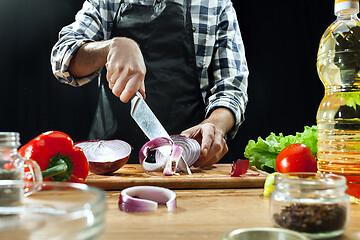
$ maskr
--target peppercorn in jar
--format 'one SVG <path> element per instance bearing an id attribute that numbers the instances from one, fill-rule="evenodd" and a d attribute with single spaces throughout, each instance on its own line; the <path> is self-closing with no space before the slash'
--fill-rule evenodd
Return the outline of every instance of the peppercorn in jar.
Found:
<path id="1" fill-rule="evenodd" d="M 270 215 L 273 223 L 278 227 L 284 228 L 297 231 L 303 233 L 309 237 L 314 238 L 327 238 L 337 236 L 342 234 L 348 224 L 350 212 L 350 201 L 349 196 L 344 192 L 347 188 L 345 178 L 341 176 L 333 174 L 313 173 L 287 173 L 276 175 L 274 184 L 275 190 L 271 192 L 270 199 Z"/>

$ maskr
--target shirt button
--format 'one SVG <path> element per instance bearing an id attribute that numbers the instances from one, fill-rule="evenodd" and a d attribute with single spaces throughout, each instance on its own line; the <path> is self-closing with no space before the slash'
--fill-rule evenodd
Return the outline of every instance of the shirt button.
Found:
<path id="1" fill-rule="evenodd" d="M 192 31 L 195 32 L 196 30 L 196 28 L 194 27 L 192 27 Z"/>

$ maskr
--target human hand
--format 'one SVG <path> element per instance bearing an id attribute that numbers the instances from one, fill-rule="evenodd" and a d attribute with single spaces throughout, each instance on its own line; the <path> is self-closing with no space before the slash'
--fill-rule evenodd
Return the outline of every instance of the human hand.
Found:
<path id="1" fill-rule="evenodd" d="M 120 98 L 121 101 L 125 103 L 129 101 L 135 94 L 138 90 L 145 98 L 145 87 L 144 80 L 146 69 L 143 57 L 140 49 L 136 42 L 128 38 L 114 38 L 110 44 L 109 51 L 107 57 L 107 62 L 105 65 L 107 69 L 107 79 L 109 83 L 109 88 L 112 90 L 113 94 Z"/>
<path id="2" fill-rule="evenodd" d="M 183 135 L 194 139 L 198 141 L 201 147 L 201 153 L 199 158 L 194 164 L 195 167 L 203 167 L 210 166 L 214 164 L 220 160 L 228 151 L 228 147 L 224 138 L 224 134 L 222 131 L 215 127 L 215 125 L 211 123 L 201 123 L 197 125 L 182 132 L 181 135 Z"/>

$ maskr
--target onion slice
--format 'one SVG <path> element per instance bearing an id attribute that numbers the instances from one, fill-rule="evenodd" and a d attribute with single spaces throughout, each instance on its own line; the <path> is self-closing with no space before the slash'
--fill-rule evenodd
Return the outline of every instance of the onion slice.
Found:
<path id="1" fill-rule="evenodd" d="M 132 150 L 131 146 L 127 142 L 120 140 L 116 139 L 114 140 L 94 140 L 79 142 L 75 143 L 75 145 L 81 148 L 86 156 L 89 163 L 90 172 L 97 174 L 104 174 L 113 172 L 117 170 L 123 166 L 128 160 Z"/>
<path id="2" fill-rule="evenodd" d="M 232 165 L 231 177 L 240 177 L 238 176 L 242 175 L 246 174 L 249 167 L 249 160 L 247 159 L 239 159 L 234 163 Z"/>
<path id="3" fill-rule="evenodd" d="M 178 135 L 172 135 L 170 139 L 162 137 L 157 138 L 150 141 L 145 144 L 140 151 L 139 156 L 139 160 L 141 164 L 143 169 L 147 171 L 155 171 L 159 169 L 163 168 L 164 175 L 172 175 L 178 172 L 182 171 L 187 173 L 191 175 L 190 167 L 192 166 L 199 157 L 201 151 L 199 143 L 195 140 L 184 136 Z M 155 155 L 155 162 L 147 162 L 148 152 L 156 150 Z M 169 155 L 163 155 L 164 151 L 159 151 L 160 146 L 162 148 L 166 147 L 169 148 Z"/>
<path id="4" fill-rule="evenodd" d="M 190 138 L 180 135 L 172 135 L 171 138 L 175 144 L 180 145 L 183 149 L 183 151 L 182 156 L 187 165 L 190 167 L 197 161 L 199 157 L 201 152 L 201 148 L 199 143 L 194 139 Z"/>
<path id="5" fill-rule="evenodd" d="M 155 158 L 156 162 L 155 163 L 151 163 L 144 161 L 146 160 L 148 156 L 148 152 L 156 150 L 160 147 L 166 147 L 170 148 L 170 154 L 171 152 L 172 147 L 173 143 L 172 140 L 164 137 L 160 137 L 152 140 L 146 143 L 141 149 L 139 153 L 139 160 L 141 165 L 144 170 L 149 171 L 154 171 L 159 169 L 163 167 L 166 163 L 166 161 L 171 157 L 169 156 L 162 156 L 164 155 L 159 156 L 160 152 L 158 150 L 156 153 Z"/>
<path id="6" fill-rule="evenodd" d="M 182 155 L 183 149 L 182 147 L 176 144 L 173 144 L 172 149 L 172 153 L 171 151 L 170 157 L 167 161 L 165 165 L 164 172 L 163 170 L 164 175 L 169 176 L 176 174 L 176 171 L 177 167 Z"/>
<path id="7" fill-rule="evenodd" d="M 172 211 L 177 207 L 176 202 L 176 194 L 172 190 L 165 188 L 161 187 L 149 186 L 136 186 L 134 187 L 130 187 L 123 190 L 120 195 L 118 204 L 120 211 L 131 212 L 153 212 L 157 210 L 158 204 L 162 204 L 167 206 L 168 211 Z"/>

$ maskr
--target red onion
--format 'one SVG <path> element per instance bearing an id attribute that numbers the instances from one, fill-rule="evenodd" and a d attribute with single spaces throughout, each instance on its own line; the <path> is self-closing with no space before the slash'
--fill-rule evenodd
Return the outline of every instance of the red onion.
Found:
<path id="1" fill-rule="evenodd" d="M 130 187 L 123 190 L 120 195 L 118 204 L 120 211 L 131 212 L 152 212 L 157 210 L 158 204 L 162 204 L 167 206 L 168 211 L 174 210 L 176 207 L 176 194 L 172 191 L 166 188 L 161 187 L 149 186 L 137 186 L 133 187 Z"/>
<path id="2" fill-rule="evenodd" d="M 182 155 L 183 149 L 182 147 L 176 144 L 173 144 L 172 149 L 172 151 L 170 155 L 170 159 L 167 161 L 163 172 L 164 172 L 164 175 L 169 176 L 170 176 L 176 173 L 176 171 L 177 167 Z"/>
<path id="3" fill-rule="evenodd" d="M 232 167 L 231 176 L 234 177 L 239 177 L 241 175 L 246 174 L 249 167 L 249 160 L 245 159 L 239 159 L 234 163 L 233 162 Z"/>
<path id="4" fill-rule="evenodd" d="M 201 148 L 199 143 L 194 139 L 190 138 L 180 135 L 172 135 L 171 138 L 173 141 L 175 143 L 183 147 L 183 153 L 182 155 L 185 161 L 190 168 L 199 158 L 201 152 Z"/>
<path id="5" fill-rule="evenodd" d="M 121 140 L 94 140 L 79 142 L 75 144 L 75 145 L 83 149 L 89 163 L 90 172 L 97 174 L 105 174 L 114 172 L 123 166 L 128 160 L 132 149 L 129 144 Z"/>
<path id="6" fill-rule="evenodd" d="M 139 160 L 144 170 L 149 171 L 154 171 L 164 167 L 164 175 L 172 175 L 176 172 L 183 171 L 191 174 L 189 167 L 193 165 L 195 161 L 199 158 L 200 154 L 200 147 L 199 143 L 195 140 L 184 136 L 178 135 L 172 135 L 170 139 L 162 137 L 154 139 L 148 142 L 144 145 L 140 151 L 139 156 Z M 154 151 L 152 150 L 156 150 L 155 157 L 155 163 L 150 163 L 146 161 L 149 151 Z M 160 147 L 164 148 L 165 147 L 170 148 L 169 154 L 163 155 L 164 151 L 159 151 Z M 180 154 L 181 158 L 178 158 Z"/>
<path id="7" fill-rule="evenodd" d="M 141 165 L 144 170 L 149 171 L 153 171 L 157 170 L 162 167 L 166 164 L 166 160 L 171 156 L 164 156 L 159 152 L 156 153 L 161 155 L 156 155 L 155 160 L 157 161 L 154 163 L 149 163 L 145 161 L 147 158 L 149 150 L 150 151 L 156 150 L 160 147 L 166 147 L 170 148 L 169 154 L 170 153 L 171 154 L 172 147 L 173 143 L 172 140 L 164 137 L 160 137 L 152 140 L 146 143 L 141 149 L 139 153 L 139 160 Z"/>

